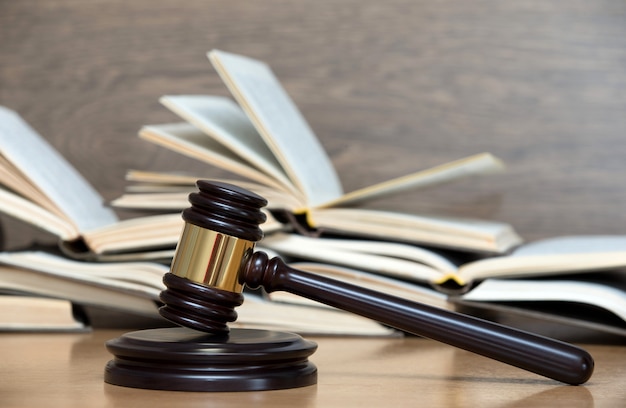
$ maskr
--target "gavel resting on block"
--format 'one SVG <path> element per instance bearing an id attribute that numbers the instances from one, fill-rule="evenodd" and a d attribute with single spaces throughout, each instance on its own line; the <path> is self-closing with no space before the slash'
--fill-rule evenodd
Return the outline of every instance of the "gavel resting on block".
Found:
<path id="1" fill-rule="evenodd" d="M 585 350 L 566 343 L 465 315 L 402 299 L 291 268 L 278 258 L 269 259 L 264 252 L 253 252 L 255 243 L 264 236 L 259 226 L 266 218 L 261 210 L 267 203 L 265 199 L 251 192 L 229 184 L 200 180 L 197 184 L 200 192 L 189 194 L 191 207 L 182 212 L 185 225 L 169 272 L 163 277 L 166 288 L 160 296 L 164 306 L 159 310 L 162 316 L 183 327 L 162 328 L 131 332 L 107 342 L 107 349 L 116 357 L 105 366 L 105 381 L 112 384 L 140 388 L 186 391 L 245 391 L 292 388 L 316 384 L 318 370 L 308 359 L 318 345 L 295 334 L 253 329 L 228 329 L 228 323 L 237 320 L 235 308 L 243 302 L 243 287 L 262 288 L 268 292 L 286 291 L 369 318 L 406 332 L 432 339 L 466 350 L 572 385 L 582 384 L 590 378 L 594 365 L 593 359 Z"/>

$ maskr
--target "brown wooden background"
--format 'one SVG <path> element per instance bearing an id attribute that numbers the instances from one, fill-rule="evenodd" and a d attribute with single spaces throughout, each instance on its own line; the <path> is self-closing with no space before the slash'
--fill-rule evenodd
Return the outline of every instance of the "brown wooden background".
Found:
<path id="1" fill-rule="evenodd" d="M 332 157 L 347 191 L 416 170 L 484 151 L 491 151 L 509 163 L 505 174 L 402 195 L 369 206 L 414 212 L 437 212 L 510 221 L 527 240 L 565 234 L 626 233 L 626 160 L 626 3 L 618 0 L 577 1 L 531 0 L 510 1 L 342 0 L 293 1 L 35 0 L 0 0 L 0 103 L 16 110 L 55 146 L 91 181 L 107 200 L 122 194 L 127 168 L 192 171 L 209 176 L 222 173 L 137 139 L 139 126 L 175 118 L 156 101 L 163 94 L 187 93 L 228 94 L 204 55 L 214 47 L 268 61 Z M 4 220 L 10 248 L 42 237 L 37 232 L 15 221 Z"/>

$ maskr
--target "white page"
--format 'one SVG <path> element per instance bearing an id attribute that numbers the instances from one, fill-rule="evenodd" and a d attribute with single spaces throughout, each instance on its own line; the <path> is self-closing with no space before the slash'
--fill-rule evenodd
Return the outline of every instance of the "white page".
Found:
<path id="1" fill-rule="evenodd" d="M 430 245 L 489 252 L 504 252 L 521 243 L 521 239 L 508 224 L 493 221 L 437 216 L 423 216 L 386 211 L 352 208 L 348 209 L 340 208 L 326 208 L 308 211 L 308 223 L 311 227 L 347 233 L 353 233 L 365 236 L 387 239 L 392 238 L 399 241 L 420 242 Z"/>
<path id="2" fill-rule="evenodd" d="M 501 161 L 488 153 L 483 153 L 410 174 L 360 189 L 346 194 L 337 200 L 326 203 L 320 207 L 346 206 L 353 205 L 379 198 L 385 197 L 411 189 L 416 189 L 434 186 L 472 176 L 497 172 L 503 170 L 503 165 Z"/>
<path id="3" fill-rule="evenodd" d="M 288 187 L 282 185 L 274 178 L 256 168 L 232 151 L 191 124 L 185 122 L 143 126 L 139 133 L 140 137 L 151 142 L 165 147 L 170 150 L 221 168 L 241 176 L 279 189 Z"/>
<path id="4" fill-rule="evenodd" d="M 572 274 L 608 270 L 612 270 L 626 266 L 626 236 L 582 235 L 584 236 L 567 236 L 550 238 L 522 245 L 517 248 L 508 256 L 489 258 L 469 263 L 460 268 L 459 274 L 463 280 L 470 281 L 486 278 L 504 277 L 509 278 L 515 277 L 542 276 L 561 274 Z"/>
<path id="5" fill-rule="evenodd" d="M 365 229 L 371 229 L 391 227 L 398 230 L 413 230 L 418 229 L 431 232 L 489 240 L 497 236 L 506 230 L 511 230 L 510 226 L 504 223 L 486 220 L 451 217 L 439 215 L 433 215 L 423 216 L 415 214 L 398 213 L 389 211 L 352 208 L 329 208 L 310 211 L 308 221 L 310 226 L 333 229 L 334 223 L 357 224 L 363 224 Z"/>
<path id="6" fill-rule="evenodd" d="M 279 161 L 291 179 L 304 193 L 310 206 L 315 206 L 339 198 L 343 193 L 339 179 L 331 162 L 319 141 L 298 109 L 271 70 L 265 63 L 249 58 L 213 49 L 208 55 L 214 67 L 222 79 Z"/>
<path id="7" fill-rule="evenodd" d="M 109 208 L 104 206 L 104 200 L 92 186 L 43 138 L 13 111 L 0 106 L 0 153 L 24 174 L 47 196 L 56 204 L 59 208 L 77 227 L 79 231 L 84 231 L 117 222 L 116 214 Z"/>
<path id="8" fill-rule="evenodd" d="M 303 248 L 311 252 L 318 248 L 335 250 L 344 253 L 349 257 L 349 253 L 361 253 L 380 256 L 389 258 L 405 260 L 426 265 L 434 269 L 443 273 L 456 272 L 458 267 L 448 259 L 438 253 L 413 245 L 393 242 L 377 241 L 343 238 L 338 239 L 321 237 L 313 237 L 291 234 L 283 236 L 277 234 L 266 239 L 271 243 L 274 236 L 279 240 L 289 241 L 292 245 Z"/>
<path id="9" fill-rule="evenodd" d="M 587 282 L 558 280 L 551 281 L 543 280 L 539 281 L 533 280 L 510 280 L 490 279 L 483 282 L 475 288 L 462 296 L 464 300 L 481 302 L 490 301 L 511 302 L 556 301 L 582 303 L 598 306 L 614 313 L 626 321 L 626 294 L 623 290 L 605 285 Z"/>
<path id="10" fill-rule="evenodd" d="M 292 234 L 285 234 L 277 233 L 266 237 L 261 242 L 262 246 L 273 250 L 281 254 L 315 261 L 329 263 L 378 273 L 384 275 L 419 282 L 429 282 L 434 281 L 441 276 L 441 272 L 430 266 L 410 260 L 370 253 L 351 251 L 315 242 L 318 239 Z"/>
<path id="11" fill-rule="evenodd" d="M 563 236 L 550 238 L 528 243 L 517 248 L 510 256 L 515 257 L 541 255 L 580 254 L 608 253 L 613 252 L 622 252 L 626 253 L 626 235 L 582 235 L 578 236 Z"/>
<path id="12" fill-rule="evenodd" d="M 239 156 L 243 158 L 261 171 L 275 179 L 280 184 L 299 195 L 294 189 L 294 185 L 290 180 L 278 161 L 239 106 L 230 99 L 224 97 L 199 95 L 167 95 L 160 98 L 160 102 L 172 111 Z"/>
<path id="13" fill-rule="evenodd" d="M 40 206 L 35 204 L 19 195 L 0 187 L 0 211 L 16 219 L 21 220 L 51 233 L 62 240 L 73 240 L 79 238 L 79 234 L 74 225 L 65 219 L 60 217 L 56 214 L 54 214 Z"/>
<path id="14" fill-rule="evenodd" d="M 40 251 L 22 251 L 18 252 L 0 252 L 0 263 L 47 273 L 80 279 L 87 277 L 96 280 L 111 280 L 154 288 L 160 290 L 165 289 L 162 279 L 163 275 L 169 271 L 169 267 L 160 263 L 152 262 L 85 262 L 74 260 Z"/>

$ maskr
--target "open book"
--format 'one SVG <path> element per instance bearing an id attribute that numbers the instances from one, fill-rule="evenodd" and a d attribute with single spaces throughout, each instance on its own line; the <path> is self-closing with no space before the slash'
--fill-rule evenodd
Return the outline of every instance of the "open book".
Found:
<path id="1" fill-rule="evenodd" d="M 496 311 L 513 327 L 518 323 L 510 317 L 532 317 L 534 326 L 522 327 L 535 332 L 543 324 L 556 322 L 572 328 L 575 336 L 583 329 L 626 337 L 626 238 L 613 236 L 563 237 L 528 244 L 509 255 L 458 265 L 437 253 L 406 244 L 388 243 L 373 251 L 367 245 L 368 241 L 335 240 L 280 234 L 276 233 L 261 243 L 258 249 L 266 251 L 271 256 L 281 255 L 294 267 L 384 293 L 446 309 L 455 309 L 493 319 Z M 150 262 L 83 262 L 39 251 L 0 253 L 0 292 L 63 299 L 81 307 L 113 311 L 122 316 L 142 316 L 153 322 L 158 318 L 159 292 L 163 290 L 162 277 L 168 268 L 162 264 Z M 304 334 L 388 336 L 398 334 L 374 322 L 283 292 L 247 293 L 243 305 L 237 308 L 239 319 L 230 327 L 254 327 L 294 331 Z M 318 245 L 310 251 L 304 250 L 310 245 Z M 0 330 L 11 330 L 7 327 L 0 326 Z"/>
<path id="2" fill-rule="evenodd" d="M 77 172 L 75 168 L 15 112 L 0 106 L 0 212 L 30 224 L 57 237 L 63 249 L 70 255 L 121 259 L 170 257 L 180 234 L 182 223 L 179 214 L 163 214 L 120 221 L 94 188 Z"/>
<path id="3" fill-rule="evenodd" d="M 66 330 L 71 327 L 79 328 L 78 322 L 72 322 L 69 307 L 73 305 L 89 310 L 94 308 L 104 312 L 108 311 L 125 320 L 130 319 L 149 326 L 168 324 L 158 313 L 159 295 L 165 287 L 162 282 L 163 275 L 168 271 L 168 266 L 153 262 L 85 262 L 41 251 L 23 251 L 19 252 L 0 252 L 0 304 L 8 304 L 35 311 L 42 306 L 46 316 L 39 316 L 36 327 L 32 320 L 19 315 L 12 319 L 3 319 L 0 313 L 0 331 L 21 330 Z M 237 308 L 238 318 L 230 327 L 258 328 L 296 331 L 303 334 L 341 335 L 348 336 L 396 336 L 397 332 L 370 320 L 340 310 L 274 302 L 254 294 L 248 294 L 244 303 Z M 22 296 L 3 297 L 3 293 Z"/>
<path id="4" fill-rule="evenodd" d="M 438 253 L 411 245 L 340 239 L 313 238 L 286 234 L 276 234 L 263 241 L 262 245 L 292 261 L 291 265 L 329 277 L 438 307 L 452 308 L 489 318 L 506 319 L 507 324 L 516 325 L 512 318 L 532 319 L 529 330 L 537 332 L 539 326 L 557 323 L 573 329 L 572 334 L 580 334 L 582 330 L 626 336 L 626 236 L 578 236 L 551 238 L 522 245 L 508 255 L 476 260 L 459 264 Z M 301 303 L 306 301 L 284 293 L 270 293 L 270 298 L 275 301 Z"/>
<path id="5" fill-rule="evenodd" d="M 353 208 L 358 204 L 411 189 L 435 185 L 474 175 L 501 171 L 502 163 L 490 154 L 484 153 L 418 172 L 348 193 L 344 192 L 331 161 L 306 121 L 267 65 L 254 59 L 215 50 L 209 53 L 209 59 L 237 102 L 225 97 L 194 95 L 163 96 L 160 101 L 184 122 L 145 126 L 139 133 L 144 139 L 226 170 L 249 181 L 248 188 L 266 197 L 271 211 L 285 215 L 295 225 L 305 231 L 314 230 L 316 234 L 327 233 L 418 243 L 430 246 L 448 247 L 469 251 L 502 253 L 519 244 L 521 240 L 509 225 L 499 222 L 457 219 L 441 216 L 422 216 Z M 142 173 L 132 173 L 134 180 L 142 181 L 142 186 L 112 202 L 116 206 L 130 208 L 171 208 L 182 205 L 184 194 L 170 186 L 183 182 L 178 175 L 173 175 L 168 187 L 166 175 L 141 179 Z M 141 192 L 139 188 L 148 188 L 149 193 Z M 159 185 L 164 188 L 159 195 Z"/>
<path id="6" fill-rule="evenodd" d="M 314 238 L 295 234 L 276 233 L 264 238 L 262 246 L 286 257 L 333 264 L 372 272 L 408 281 L 425 283 L 434 287 L 448 288 L 453 292 L 470 290 L 475 283 L 488 279 L 500 278 L 541 277 L 564 274 L 569 275 L 597 271 L 612 270 L 626 266 L 626 236 L 583 236 L 561 237 L 546 239 L 521 245 L 509 254 L 467 261 L 453 259 L 445 254 L 416 246 L 400 243 L 347 239 Z"/>

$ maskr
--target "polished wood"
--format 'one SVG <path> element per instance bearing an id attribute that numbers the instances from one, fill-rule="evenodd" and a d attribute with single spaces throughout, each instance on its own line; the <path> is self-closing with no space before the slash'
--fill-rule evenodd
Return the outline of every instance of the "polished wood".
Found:
<path id="1" fill-rule="evenodd" d="M 257 242 L 263 237 L 258 225 L 266 220 L 261 208 L 268 202 L 256 194 L 236 186 L 225 183 L 201 180 L 197 183 L 199 191 L 189 194 L 190 207 L 182 212 L 186 225 L 172 262 L 172 272 L 165 274 L 163 281 L 166 287 L 160 297 L 165 306 L 159 309 L 162 316 L 180 325 L 212 334 L 225 334 L 229 331 L 227 324 L 236 318 L 235 307 L 241 305 L 243 285 L 255 290 L 262 288 L 267 292 L 284 291 L 360 315 L 402 331 L 436 340 L 570 384 L 577 385 L 587 381 L 594 370 L 593 358 L 584 350 L 569 344 L 461 314 L 408 300 L 289 267 L 278 256 L 271 259 L 262 251 L 252 253 L 252 248 L 237 253 L 223 250 L 231 239 Z M 147 376 L 158 378 L 144 372 L 143 367 L 147 364 L 156 368 L 162 362 L 164 371 L 169 372 L 169 365 L 178 358 L 162 356 L 164 352 L 174 351 L 177 356 L 181 346 L 188 347 L 188 334 L 183 335 L 183 344 L 172 341 L 169 336 L 161 342 L 157 335 L 164 329 L 149 336 L 149 341 L 142 341 L 140 364 L 126 364 L 117 371 L 131 370 L 132 375 L 123 375 L 112 383 L 124 385 L 137 383 L 136 378 Z M 217 235 L 213 240 L 184 238 L 189 224 Z M 113 352 L 124 364 L 124 357 L 136 355 L 135 342 L 119 342 L 118 352 Z M 179 259 L 188 259 L 185 254 L 210 254 L 202 259 L 203 263 L 185 262 L 184 274 L 179 276 Z M 211 365 L 216 347 L 207 347 L 200 344 L 193 347 L 207 352 L 201 354 Z M 198 268 L 201 281 L 188 278 L 190 270 Z M 172 374 L 176 379 L 185 378 L 186 374 Z M 265 349 L 263 342 L 259 342 L 259 352 Z M 239 291 L 233 288 L 232 282 L 238 283 Z M 153 381 L 143 381 L 139 384 L 146 386 Z M 238 365 L 245 357 L 232 362 Z M 163 389 L 161 380 L 156 388 Z M 229 344 L 224 337 L 224 348 Z"/>
<path id="2" fill-rule="evenodd" d="M 620 346 L 604 345 L 585 345 L 597 361 L 596 373 L 586 385 L 569 386 L 463 351 L 433 341 L 416 338 L 373 339 L 359 338 L 310 338 L 318 344 L 318 351 L 310 358 L 318 369 L 318 385 L 278 391 L 223 393 L 203 393 L 145 390 L 115 386 L 104 382 L 104 367 L 111 357 L 103 343 L 124 334 L 120 331 L 99 330 L 92 333 L 74 334 L 0 334 L 2 361 L 0 365 L 0 402 L 3 407 L 42 406 L 53 408 L 88 404 L 92 408 L 121 406 L 180 407 L 197 407 L 210 405 L 216 407 L 330 407 L 421 406 L 449 408 L 478 406 L 483 408 L 554 406 L 555 402 L 568 407 L 617 407 L 626 402 L 626 370 L 626 349 Z"/>
<path id="3" fill-rule="evenodd" d="M 323 143 L 348 190 L 483 151 L 491 151 L 508 162 L 508 173 L 406 194 L 370 205 L 403 211 L 476 216 L 510 222 L 528 240 L 556 235 L 591 233 L 625 233 L 626 184 L 623 180 L 626 151 L 626 2 L 615 0 L 581 2 L 469 0 L 464 2 L 323 0 L 313 2 L 188 0 L 181 4 L 166 0 L 33 0 L 0 2 L 0 103 L 15 109 L 69 159 L 108 200 L 122 194 L 126 169 L 187 170 L 206 177 L 222 173 L 136 138 L 142 124 L 176 120 L 158 101 L 160 95 L 182 93 L 229 94 L 204 55 L 210 49 L 217 48 L 258 58 L 270 64 Z M 42 235 L 19 223 L 7 221 L 9 245 L 25 244 Z"/>
<path id="4" fill-rule="evenodd" d="M 576 385 L 586 382 L 594 371 L 594 359 L 584 350 L 573 345 L 470 316 L 389 295 L 289 267 L 278 257 L 270 259 L 262 252 L 255 252 L 244 270 L 244 281 L 253 289 L 261 287 L 268 292 L 285 291 L 363 316 L 409 333 L 439 341 L 566 383 Z"/>
<path id="5" fill-rule="evenodd" d="M 251 329 L 233 329 L 227 334 L 209 334 L 183 327 L 170 327 L 133 331 L 106 342 L 107 349 L 114 357 L 106 364 L 104 381 L 110 384 L 134 388 L 176 391 L 222 392 L 227 391 L 258 391 L 294 388 L 313 385 L 317 380 L 317 368 L 307 358 L 316 351 L 317 345 L 294 333 Z"/>

